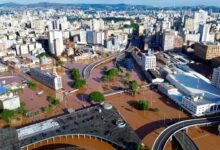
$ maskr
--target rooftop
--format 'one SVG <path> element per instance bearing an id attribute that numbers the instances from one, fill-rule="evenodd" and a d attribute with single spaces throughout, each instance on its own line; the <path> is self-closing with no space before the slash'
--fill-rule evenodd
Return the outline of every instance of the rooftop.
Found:
<path id="1" fill-rule="evenodd" d="M 178 89 L 186 95 L 191 96 L 203 96 L 203 99 L 200 100 L 196 102 L 195 103 L 199 105 L 200 104 L 215 103 L 220 101 L 220 90 L 216 88 L 212 85 L 210 81 L 201 75 L 193 71 L 187 70 L 189 71 L 183 71 L 178 70 L 176 73 L 168 75 L 167 78 L 172 84 L 177 85 L 182 88 Z"/>
<path id="2" fill-rule="evenodd" d="M 132 129 L 125 121 L 122 117 L 117 111 L 114 107 L 110 109 L 106 109 L 102 106 L 97 105 L 87 108 L 53 119 L 53 121 L 59 124 L 57 127 L 46 131 L 37 128 L 40 124 L 28 126 L 24 128 L 31 128 L 34 127 L 36 132 L 32 132 L 34 129 L 29 129 L 30 133 L 35 133 L 25 138 L 20 140 L 21 145 L 22 147 L 41 140 L 52 137 L 60 135 L 69 134 L 87 134 L 97 136 L 106 139 L 115 143 L 119 146 L 125 149 L 133 149 L 134 143 L 140 143 L 141 141 Z M 50 123 L 46 126 L 49 127 Z M 126 124 L 121 124 L 123 122 Z M 120 122 L 120 124 L 117 123 Z M 17 129 L 20 130 L 22 129 Z"/>

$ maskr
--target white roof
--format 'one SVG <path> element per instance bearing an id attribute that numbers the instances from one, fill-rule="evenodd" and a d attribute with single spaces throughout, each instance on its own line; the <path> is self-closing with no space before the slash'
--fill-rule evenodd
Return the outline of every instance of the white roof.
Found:
<path id="1" fill-rule="evenodd" d="M 198 102 L 194 102 L 197 104 L 212 103 L 220 102 L 220 90 L 216 88 L 209 82 L 204 78 L 200 76 L 202 76 L 203 75 L 193 74 L 193 72 L 183 72 L 181 73 L 179 72 L 175 74 L 168 75 L 167 78 L 172 84 L 177 84 L 182 87 L 182 89 L 178 89 L 183 92 L 184 90 L 184 94 L 193 96 L 194 95 L 204 95 L 203 100 L 199 100 Z M 188 91 L 187 93 L 185 92 Z"/>
<path id="2" fill-rule="evenodd" d="M 43 132 L 51 130 L 54 130 L 54 128 L 58 128 L 61 126 L 57 123 L 59 122 L 57 122 L 52 119 L 49 120 L 35 124 L 24 127 L 16 130 L 17 131 L 19 140 L 27 138 Z"/>

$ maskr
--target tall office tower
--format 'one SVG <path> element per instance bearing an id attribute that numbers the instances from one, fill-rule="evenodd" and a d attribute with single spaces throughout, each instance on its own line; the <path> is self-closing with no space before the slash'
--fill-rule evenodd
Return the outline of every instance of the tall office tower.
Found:
<path id="1" fill-rule="evenodd" d="M 208 12 L 207 12 L 203 10 L 199 10 L 198 12 L 195 12 L 194 17 L 195 25 L 194 23 L 194 28 L 196 32 L 199 30 L 199 25 L 201 24 L 205 24 L 207 20 L 208 16 Z"/>
<path id="2" fill-rule="evenodd" d="M 87 43 L 87 32 L 84 30 L 80 30 L 79 34 L 80 36 L 80 42 L 83 43 Z"/>
<path id="3" fill-rule="evenodd" d="M 87 31 L 86 34 L 87 43 L 90 44 L 94 44 L 94 32 L 92 31 Z"/>
<path id="4" fill-rule="evenodd" d="M 194 19 L 190 18 L 188 18 L 186 19 L 185 20 L 184 28 L 188 31 L 191 32 L 195 31 L 194 28 Z"/>
<path id="5" fill-rule="evenodd" d="M 163 33 L 163 39 L 162 46 L 164 51 L 173 50 L 174 48 L 175 37 L 175 33 L 170 31 L 167 31 Z"/>
<path id="6" fill-rule="evenodd" d="M 55 21 L 52 21 L 54 31 L 55 30 L 60 30 L 60 21 L 58 20 L 54 20 Z"/>
<path id="7" fill-rule="evenodd" d="M 212 76 L 212 84 L 216 87 L 220 89 L 220 67 L 218 68 L 214 68 Z"/>
<path id="8" fill-rule="evenodd" d="M 49 40 L 48 38 L 49 45 L 49 49 L 51 53 L 52 54 L 58 57 L 61 56 L 64 51 L 64 47 L 62 33 L 61 31 L 53 30 L 55 31 L 50 31 L 49 34 Z"/>
<path id="9" fill-rule="evenodd" d="M 210 38 L 210 26 L 211 28 L 210 24 L 200 24 L 199 26 L 200 40 L 201 42 L 205 42 L 210 41 L 209 36 Z"/>
<path id="10" fill-rule="evenodd" d="M 104 45 L 104 32 L 100 31 L 99 32 L 95 32 L 95 36 L 96 34 L 95 39 L 96 39 L 95 44 L 99 44 Z"/>
<path id="11" fill-rule="evenodd" d="M 104 20 L 102 19 L 94 19 L 91 21 L 90 28 L 91 30 L 96 31 L 103 30 L 104 28 Z"/>

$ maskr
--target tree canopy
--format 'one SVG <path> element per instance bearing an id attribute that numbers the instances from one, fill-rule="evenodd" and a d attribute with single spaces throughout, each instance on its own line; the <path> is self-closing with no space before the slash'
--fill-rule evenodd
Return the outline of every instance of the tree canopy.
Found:
<path id="1" fill-rule="evenodd" d="M 20 107 L 18 109 L 18 113 L 23 114 L 21 115 L 25 115 L 26 114 L 28 110 L 25 104 L 26 103 L 21 103 Z"/>
<path id="2" fill-rule="evenodd" d="M 146 100 L 140 100 L 137 102 L 138 108 L 138 109 L 143 110 L 147 110 L 149 106 L 149 102 Z"/>
<path id="3" fill-rule="evenodd" d="M 138 83 L 134 80 L 129 82 L 129 87 L 132 92 L 136 92 L 137 91 L 139 87 Z"/>
<path id="4" fill-rule="evenodd" d="M 86 85 L 86 81 L 83 79 L 79 79 L 75 81 L 74 84 L 75 89 L 76 88 L 80 88 L 85 86 Z"/>
<path id="5" fill-rule="evenodd" d="M 89 98 L 90 100 L 95 102 L 100 103 L 104 101 L 105 99 L 105 98 L 103 94 L 104 93 L 102 93 L 98 91 L 93 91 L 95 92 L 90 93 Z"/>
<path id="6" fill-rule="evenodd" d="M 1 115 L 1 118 L 7 122 L 10 122 L 12 117 L 15 115 L 15 111 L 6 109 L 4 109 Z"/>
<path id="7" fill-rule="evenodd" d="M 80 72 L 79 69 L 74 68 L 70 70 L 72 71 L 70 73 L 71 77 L 73 80 L 77 80 L 81 78 Z"/>
<path id="8" fill-rule="evenodd" d="M 28 82 L 27 84 L 28 88 L 33 89 L 31 90 L 35 90 L 37 86 L 35 82 Z"/>

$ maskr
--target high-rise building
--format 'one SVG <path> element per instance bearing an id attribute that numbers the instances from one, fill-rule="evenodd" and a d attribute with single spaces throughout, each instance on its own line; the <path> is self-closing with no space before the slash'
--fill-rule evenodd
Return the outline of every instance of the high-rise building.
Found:
<path id="1" fill-rule="evenodd" d="M 64 46 L 63 41 L 62 32 L 57 30 L 52 30 L 54 31 L 50 31 L 49 34 L 49 40 L 48 38 L 49 45 L 49 49 L 51 53 L 52 54 L 58 57 L 61 56 L 64 51 Z"/>
<path id="2" fill-rule="evenodd" d="M 136 62 L 141 66 L 143 70 L 155 69 L 156 67 L 156 56 L 152 54 L 149 51 L 151 50 L 148 50 L 148 53 L 144 54 L 146 53 L 141 52 L 141 50 L 137 48 L 136 48 L 132 51 L 132 55 Z"/>
<path id="3" fill-rule="evenodd" d="M 175 49 L 174 48 L 175 37 L 175 33 L 170 31 L 166 31 L 165 33 L 164 31 L 163 38 L 162 46 L 164 51 L 167 51 Z"/>
<path id="4" fill-rule="evenodd" d="M 87 32 L 84 30 L 80 30 L 79 34 L 80 38 L 80 42 L 83 43 L 87 43 Z"/>
<path id="5" fill-rule="evenodd" d="M 202 42 L 206 42 L 210 41 L 210 26 L 211 28 L 210 24 L 200 24 L 199 26 L 200 40 Z"/>
<path id="6" fill-rule="evenodd" d="M 185 21 L 185 22 L 184 26 L 187 31 L 191 32 L 195 31 L 194 26 L 195 21 L 194 20 L 193 18 L 187 18 Z"/>
<path id="7" fill-rule="evenodd" d="M 207 12 L 203 10 L 199 10 L 198 12 L 195 12 L 194 17 L 194 22 L 195 20 L 194 24 L 194 28 L 196 32 L 198 31 L 200 23 L 201 24 L 205 24 L 207 20 L 208 16 L 208 12 Z"/>
<path id="8" fill-rule="evenodd" d="M 43 70 L 42 70 L 39 68 L 31 68 L 30 71 L 31 77 L 36 80 L 49 87 L 55 90 L 59 90 L 62 89 L 62 80 L 60 76 L 58 75 L 57 75 L 56 71 L 52 71 L 54 72 L 52 74 Z"/>
<path id="9" fill-rule="evenodd" d="M 212 84 L 216 87 L 220 89 L 220 67 L 216 68 L 214 68 L 212 76 Z"/>
<path id="10" fill-rule="evenodd" d="M 87 43 L 90 44 L 94 44 L 94 31 L 87 31 L 86 34 Z"/>
<path id="11" fill-rule="evenodd" d="M 92 21 L 91 19 L 90 28 L 91 30 L 96 31 L 103 30 L 104 28 L 104 20 L 102 19 L 93 19 Z"/>

